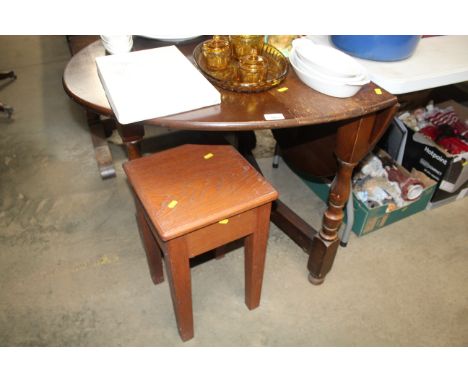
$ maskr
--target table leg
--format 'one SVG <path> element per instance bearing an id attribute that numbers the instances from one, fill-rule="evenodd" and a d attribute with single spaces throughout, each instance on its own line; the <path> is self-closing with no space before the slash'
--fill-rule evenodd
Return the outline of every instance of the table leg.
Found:
<path id="1" fill-rule="evenodd" d="M 144 135 L 144 126 L 141 124 L 130 124 L 124 125 L 117 123 L 117 129 L 120 136 L 127 149 L 128 160 L 132 160 L 141 157 L 140 146 L 142 140 Z"/>
<path id="2" fill-rule="evenodd" d="M 350 193 L 350 182 L 353 169 L 357 163 L 348 163 L 341 161 L 338 157 L 338 171 L 334 183 L 332 184 L 329 196 L 328 207 L 324 214 L 321 228 L 319 232 L 314 236 L 308 262 L 309 276 L 309 280 L 312 284 L 317 285 L 323 283 L 325 276 L 331 268 L 338 248 L 339 242 L 338 232 L 343 220 L 344 215 L 343 208 L 347 201 Z"/>
<path id="3" fill-rule="evenodd" d="M 329 196 L 328 207 L 324 214 L 321 230 L 313 238 L 308 264 L 309 280 L 314 285 L 321 284 L 332 267 L 339 245 L 338 232 L 343 220 L 343 209 L 348 199 L 351 189 L 350 185 L 353 169 L 370 151 L 384 133 L 391 119 L 399 106 L 395 105 L 389 108 L 357 118 L 346 123 L 339 128 L 337 134 L 337 141 L 335 151 L 338 163 L 337 175 L 332 185 Z"/>
<path id="4" fill-rule="evenodd" d="M 86 112 L 87 121 L 90 131 L 96 159 L 99 171 L 102 179 L 108 179 L 116 176 L 116 172 L 113 163 L 112 155 L 106 139 L 106 127 L 98 114 L 88 111 Z M 113 120 L 109 120 L 111 124 Z"/>

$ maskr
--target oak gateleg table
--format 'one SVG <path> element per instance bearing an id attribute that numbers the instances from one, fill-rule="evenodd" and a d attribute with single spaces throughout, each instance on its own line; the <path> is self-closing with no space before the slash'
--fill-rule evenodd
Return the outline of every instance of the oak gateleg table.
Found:
<path id="1" fill-rule="evenodd" d="M 279 199 L 274 205 L 270 219 L 308 254 L 309 281 L 316 285 L 321 284 L 332 267 L 339 245 L 338 231 L 343 221 L 343 209 L 350 194 L 350 183 L 353 169 L 374 146 L 385 131 L 398 106 L 396 97 L 382 89 L 375 91 L 378 87 L 372 83 L 367 84 L 353 97 L 340 99 L 328 96 L 315 91 L 301 82 L 291 68 L 286 78 L 279 86 L 264 92 L 251 94 L 235 92 L 219 89 L 222 95 L 222 104 L 127 125 L 120 125 L 115 119 L 98 76 L 95 61 L 96 57 L 105 55 L 105 50 L 100 41 L 96 41 L 74 55 L 66 66 L 63 77 L 63 85 L 66 92 L 73 100 L 86 108 L 90 127 L 101 124 L 100 116 L 110 117 L 111 124 L 116 127 L 127 149 L 129 160 L 140 157 L 139 145 L 144 135 L 144 124 L 184 130 L 238 132 L 242 138 L 248 132 L 263 129 L 285 129 L 303 126 L 308 129 L 323 129 L 332 124 L 336 130 L 334 154 L 337 162 L 336 178 L 331 187 L 328 203 L 319 232 L 315 230 Z M 96 155 L 103 179 L 114 171 L 111 158 L 107 157 L 102 145 L 97 145 Z M 146 49 L 169 45 L 171 43 L 138 37 L 134 37 L 134 50 Z M 193 62 L 192 53 L 195 46 L 207 37 L 202 36 L 194 40 L 177 43 L 178 48 Z M 239 150 L 252 161 L 253 156 L 248 154 L 251 147 L 240 144 Z M 282 114 L 285 119 L 265 120 L 267 114 Z M 103 136 L 93 135 L 93 141 L 102 140 Z M 280 93 L 277 88 L 288 88 Z M 113 128 L 106 125 L 107 130 Z"/>

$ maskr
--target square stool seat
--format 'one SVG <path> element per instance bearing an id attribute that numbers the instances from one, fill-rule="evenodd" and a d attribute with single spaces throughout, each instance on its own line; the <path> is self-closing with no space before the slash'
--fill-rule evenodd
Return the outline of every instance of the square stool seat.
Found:
<path id="1" fill-rule="evenodd" d="M 246 303 L 250 310 L 259 305 L 269 223 L 271 204 L 278 196 L 277 191 L 230 145 L 184 145 L 124 163 L 124 169 L 135 196 L 137 211 L 137 220 L 144 243 L 153 280 L 156 284 L 163 281 L 161 250 L 164 254 L 179 331 L 183 341 L 193 337 L 193 324 L 189 259 L 238 239 L 245 237 L 245 263 Z"/>
<path id="2" fill-rule="evenodd" d="M 226 145 L 215 146 L 211 145 L 184 145 L 125 163 L 124 168 L 129 180 L 161 238 L 166 241 L 234 215 L 277 199 L 277 192 L 232 146 Z"/>

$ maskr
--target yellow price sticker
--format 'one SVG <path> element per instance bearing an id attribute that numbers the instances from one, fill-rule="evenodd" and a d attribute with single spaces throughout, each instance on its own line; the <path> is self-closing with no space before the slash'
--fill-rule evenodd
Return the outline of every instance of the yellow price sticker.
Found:
<path id="1" fill-rule="evenodd" d="M 230 219 L 224 219 L 218 222 L 220 224 L 228 224 L 229 220 Z"/>
<path id="2" fill-rule="evenodd" d="M 379 88 L 375 88 L 374 90 L 377 95 L 381 95 L 382 94 L 382 90 Z"/>
<path id="3" fill-rule="evenodd" d="M 172 200 L 167 206 L 172 209 L 173 208 L 176 206 L 178 202 L 176 200 Z"/>

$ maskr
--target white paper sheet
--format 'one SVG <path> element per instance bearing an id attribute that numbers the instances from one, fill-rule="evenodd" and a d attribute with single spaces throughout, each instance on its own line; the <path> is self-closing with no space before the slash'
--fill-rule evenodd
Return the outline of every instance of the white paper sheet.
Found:
<path id="1" fill-rule="evenodd" d="M 219 92 L 193 65 L 174 45 L 165 47 L 113 55 L 104 56 L 96 58 L 98 73 L 110 104 L 117 119 L 121 124 L 127 124 L 201 108 L 221 103 L 221 96 Z"/>

